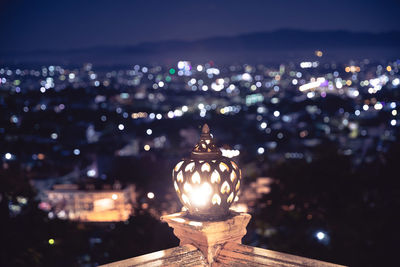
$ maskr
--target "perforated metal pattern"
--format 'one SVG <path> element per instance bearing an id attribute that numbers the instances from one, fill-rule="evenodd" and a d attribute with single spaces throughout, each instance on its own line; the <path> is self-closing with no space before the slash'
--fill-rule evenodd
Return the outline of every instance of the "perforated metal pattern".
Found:
<path id="1" fill-rule="evenodd" d="M 176 165 L 172 173 L 174 186 L 182 204 L 188 209 L 189 213 L 195 216 L 214 217 L 219 217 L 228 214 L 229 208 L 235 200 L 239 192 L 241 183 L 241 172 L 237 164 L 229 158 L 220 157 L 217 159 L 204 160 L 192 159 L 184 159 Z"/>

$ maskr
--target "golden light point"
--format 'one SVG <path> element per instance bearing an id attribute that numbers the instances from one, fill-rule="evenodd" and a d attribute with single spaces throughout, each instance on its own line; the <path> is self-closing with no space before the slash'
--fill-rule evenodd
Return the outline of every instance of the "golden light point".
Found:
<path id="1" fill-rule="evenodd" d="M 150 145 L 146 144 L 144 147 L 145 152 L 146 151 L 149 151 L 150 149 Z"/>
<path id="2" fill-rule="evenodd" d="M 321 57 L 323 56 L 323 52 L 319 50 L 316 50 L 315 53 L 316 56 Z"/>

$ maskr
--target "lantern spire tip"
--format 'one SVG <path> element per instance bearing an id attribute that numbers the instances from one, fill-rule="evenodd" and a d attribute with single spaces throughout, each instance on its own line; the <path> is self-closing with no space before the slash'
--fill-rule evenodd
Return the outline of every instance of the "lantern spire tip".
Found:
<path id="1" fill-rule="evenodd" d="M 208 125 L 206 124 L 204 124 L 202 128 L 202 133 L 205 134 L 210 133 L 210 130 Z"/>

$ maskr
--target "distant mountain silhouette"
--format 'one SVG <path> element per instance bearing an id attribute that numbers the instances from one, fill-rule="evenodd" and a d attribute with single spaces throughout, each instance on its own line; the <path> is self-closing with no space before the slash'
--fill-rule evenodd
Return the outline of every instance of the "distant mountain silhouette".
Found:
<path id="1" fill-rule="evenodd" d="M 279 55 L 288 52 L 293 55 L 301 51 L 311 51 L 318 49 L 346 52 L 346 50 L 354 52 L 361 51 L 376 51 L 381 50 L 390 51 L 391 55 L 400 56 L 400 31 L 377 33 L 338 31 L 314 31 L 292 30 L 279 30 L 271 32 L 261 32 L 229 37 L 216 37 L 191 41 L 183 41 L 177 40 L 142 43 L 136 45 L 122 46 L 102 46 L 68 50 L 48 50 L 24 52 L 0 53 L 1 61 L 15 60 L 20 61 L 24 59 L 31 60 L 37 59 L 62 60 L 70 62 L 90 60 L 98 61 L 102 59 L 106 62 L 114 58 L 117 63 L 121 59 L 159 60 L 172 59 L 180 57 L 197 58 L 206 56 L 211 58 L 229 54 L 239 56 L 252 54 Z"/>

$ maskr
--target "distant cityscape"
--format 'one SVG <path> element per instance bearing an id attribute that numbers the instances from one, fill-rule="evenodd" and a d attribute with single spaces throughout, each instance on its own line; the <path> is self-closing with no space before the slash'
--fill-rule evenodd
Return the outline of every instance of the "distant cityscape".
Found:
<path id="1" fill-rule="evenodd" d="M 146 211 L 157 220 L 163 214 L 175 212 L 181 208 L 174 192 L 171 177 L 172 166 L 181 158 L 186 156 L 198 139 L 201 125 L 206 122 L 210 125 L 224 156 L 231 158 L 242 166 L 245 183 L 235 209 L 252 213 L 256 220 L 260 210 L 272 204 L 267 195 L 275 193 L 273 185 L 281 185 L 282 179 L 275 178 L 273 168 L 283 162 L 312 164 L 318 157 L 319 147 L 329 144 L 335 147 L 338 155 L 348 158 L 352 167 L 356 169 L 381 160 L 381 154 L 389 151 L 391 147 L 399 142 L 400 72 L 400 60 L 382 61 L 365 60 L 344 62 L 324 62 L 324 51 L 316 50 L 312 61 L 295 62 L 266 65 L 261 64 L 221 65 L 215 62 L 193 62 L 182 60 L 169 65 L 133 65 L 119 68 L 101 67 L 88 63 L 80 67 L 55 65 L 36 67 L 0 66 L 0 153 L 2 164 L 2 174 L 11 181 L 17 177 L 28 182 L 31 189 L 20 189 L 0 194 L 0 201 L 7 202 L 10 217 L 18 217 L 30 202 L 45 213 L 48 220 L 64 220 L 103 223 L 127 222 Z M 269 247 L 251 234 L 268 237 L 280 230 L 276 227 L 257 224 L 249 230 L 248 242 Z M 328 245 L 330 238 L 327 231 L 315 230 L 312 234 L 323 245 Z M 299 208 L 290 202 L 279 207 L 284 212 L 289 213 Z M 312 220 L 316 216 L 306 211 L 306 220 Z M 105 253 L 99 262 L 111 260 Z M 58 241 L 52 238 L 49 245 Z M 82 256 L 81 261 L 91 261 Z"/>
<path id="2" fill-rule="evenodd" d="M 89 183 L 99 180 L 105 183 L 112 183 L 120 179 L 104 162 L 114 162 L 113 158 L 144 157 L 155 157 L 158 162 L 161 155 L 179 157 L 178 150 L 195 144 L 197 133 L 196 127 L 203 121 L 238 117 L 241 122 L 228 125 L 225 129 L 214 127 L 223 140 L 233 142 L 221 144 L 225 156 L 238 159 L 242 149 L 246 149 L 244 160 L 259 157 L 266 153 L 271 163 L 285 159 L 300 159 L 313 160 L 311 149 L 326 139 L 337 143 L 341 153 L 350 156 L 356 154 L 354 165 L 374 161 L 378 151 L 384 151 L 397 140 L 398 123 L 396 91 L 400 84 L 399 61 L 380 64 L 366 60 L 344 64 L 322 64 L 317 60 L 310 62 L 290 63 L 277 66 L 245 65 L 218 66 L 213 63 L 193 64 L 188 61 L 180 61 L 174 66 L 143 66 L 135 65 L 128 69 L 108 70 L 98 70 L 90 62 L 79 68 L 70 69 L 62 66 L 45 66 L 36 69 L 12 68 L 4 67 L 0 68 L 2 119 L 3 169 L 16 161 L 41 193 L 61 183 L 76 183 L 92 178 Z M 240 134 L 233 138 L 232 133 L 250 131 L 254 138 L 245 141 Z M 166 126 L 171 121 L 180 121 L 181 127 L 171 128 Z M 136 177 L 130 177 L 123 182 L 135 184 Z M 316 59 L 323 56 L 323 51 L 315 51 Z M 180 140 L 174 139 L 178 132 Z"/>

